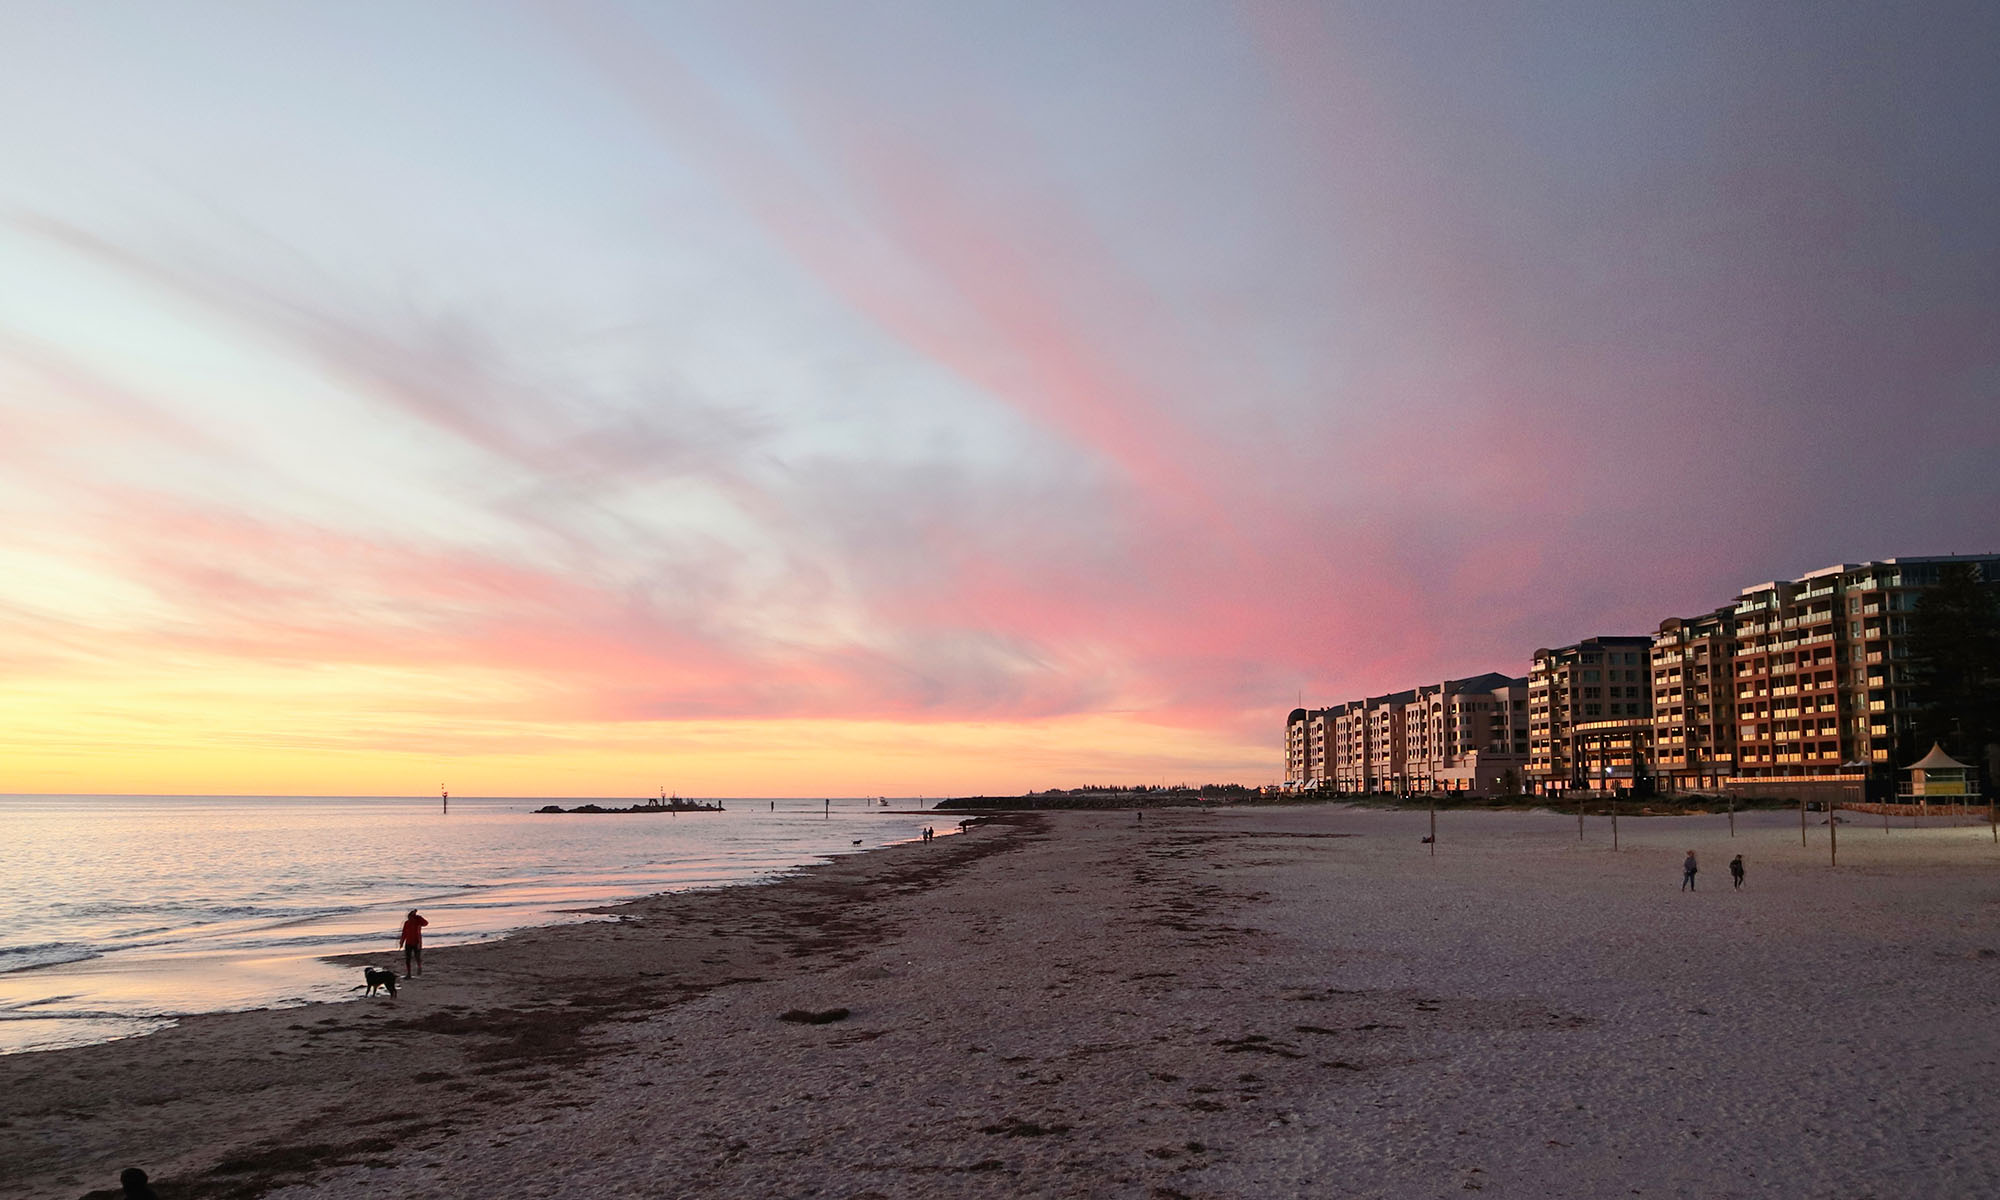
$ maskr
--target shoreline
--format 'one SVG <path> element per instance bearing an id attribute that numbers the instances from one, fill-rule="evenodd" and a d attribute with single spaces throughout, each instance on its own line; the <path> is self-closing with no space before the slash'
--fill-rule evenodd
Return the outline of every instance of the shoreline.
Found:
<path id="1" fill-rule="evenodd" d="M 1016 821 L 975 818 L 989 832 L 897 843 L 801 866 L 760 881 L 656 894 L 578 910 L 612 917 L 607 921 L 521 928 L 489 940 L 428 950 L 425 975 L 401 984 L 399 1001 L 363 997 L 298 1006 L 193 1014 L 155 1032 L 113 1041 L 0 1056 L 0 1178 L 34 1196 L 116 1195 L 119 1169 L 138 1164 L 172 1197 L 256 1196 L 324 1168 L 388 1150 L 384 1129 L 404 1138 L 438 1123 L 397 1121 L 392 1114 L 426 1102 L 441 1110 L 504 1105 L 543 1069 L 571 1069 L 592 1057 L 587 1036 L 605 1024 L 677 1008 L 721 986 L 753 980 L 793 959 L 835 954 L 861 933 L 862 917 L 848 910 L 888 888 L 921 888 L 940 873 L 1014 846 Z M 392 950 L 324 957 L 339 967 L 402 965 Z M 260 1097 L 256 1111 L 242 1107 L 248 1094 Z"/>
<path id="2" fill-rule="evenodd" d="M 1991 1070 L 2000 1059 L 2000 857 L 1983 826 L 1841 832 L 1841 867 L 1826 866 L 1826 829 L 1800 831 L 1790 813 L 1703 817 L 1634 821 L 1613 853 L 1607 823 L 1556 814 L 1454 811 L 1425 846 L 1426 812 L 1291 808 L 1011 815 L 956 837 L 851 855 L 760 886 L 671 895 L 621 907 L 621 919 L 455 950 L 390 1003 L 212 1018 L 213 1029 L 38 1056 L 62 1070 L 0 1076 L 0 1174 L 52 1199 L 109 1187 L 126 1164 L 152 1171 L 166 1200 L 514 1197 L 1105 1197 L 1138 1200 L 1499 1193 L 1508 1196 L 2000 1194 L 2000 1151 L 1987 1135 Z M 1708 867 L 1695 894 L 1675 890 L 1688 847 Z M 1741 892 L 1720 868 L 1736 852 L 1751 863 Z M 16 1151 L 38 1136 L 51 1144 L 36 1163 Z"/>
<path id="3" fill-rule="evenodd" d="M 328 959 L 347 954 L 394 952 L 394 933 L 408 907 L 421 907 L 433 921 L 429 950 L 493 939 L 524 928 L 604 919 L 576 911 L 656 894 L 756 881 L 816 861 L 918 836 L 922 816 L 821 812 L 710 812 L 683 822 L 638 816 L 546 817 L 513 805 L 472 804 L 441 820 L 434 799 L 427 809 L 277 803 L 243 810 L 200 808 L 182 825 L 175 805 L 143 800 L 105 815 L 104 845 L 93 853 L 60 839 L 60 829 L 79 812 L 56 805 L 0 811 L 27 856 L 7 902 L 0 960 L 0 1056 L 85 1045 L 141 1034 L 196 1015 L 346 999 L 351 979 Z M 160 837 L 169 845 L 198 840 L 224 856 L 206 867 L 184 855 L 157 855 Z"/>

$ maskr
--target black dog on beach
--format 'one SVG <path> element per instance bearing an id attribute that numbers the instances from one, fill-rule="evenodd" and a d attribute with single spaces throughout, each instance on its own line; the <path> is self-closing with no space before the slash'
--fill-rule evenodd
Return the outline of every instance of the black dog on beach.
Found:
<path id="1" fill-rule="evenodd" d="M 364 976 L 365 996 L 374 996 L 379 988 L 385 988 L 390 998 L 395 999 L 397 995 L 397 977 L 393 969 L 385 969 L 374 967 L 364 967 Z"/>

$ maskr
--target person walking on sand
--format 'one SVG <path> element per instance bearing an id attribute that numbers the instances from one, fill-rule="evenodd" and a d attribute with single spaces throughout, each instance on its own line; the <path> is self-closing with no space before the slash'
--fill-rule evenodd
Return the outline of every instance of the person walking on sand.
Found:
<path id="1" fill-rule="evenodd" d="M 428 920 L 420 916 L 417 910 L 411 909 L 399 933 L 399 943 L 403 949 L 405 957 L 405 980 L 421 973 L 423 928 L 428 925 Z"/>
<path id="2" fill-rule="evenodd" d="M 1690 848 L 1683 864 L 1684 876 L 1682 886 L 1683 891 L 1694 891 L 1698 866 L 1695 852 Z"/>
<path id="3" fill-rule="evenodd" d="M 1728 868 L 1733 880 L 1733 887 L 1739 890 L 1743 886 L 1745 871 L 1742 855 L 1738 854 L 1731 861 Z"/>

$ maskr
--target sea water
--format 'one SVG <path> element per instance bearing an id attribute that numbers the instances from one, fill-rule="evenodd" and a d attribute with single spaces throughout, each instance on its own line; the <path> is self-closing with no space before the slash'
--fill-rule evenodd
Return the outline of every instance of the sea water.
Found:
<path id="1" fill-rule="evenodd" d="M 725 812 L 548 814 L 533 811 L 546 804 L 627 806 L 634 800 L 452 798 L 446 814 L 438 798 L 0 796 L 0 1053 L 85 1044 L 149 1032 L 191 1013 L 291 1005 L 350 997 L 359 972 L 320 961 L 326 955 L 379 951 L 381 965 L 402 966 L 395 938 L 406 910 L 418 907 L 428 919 L 427 948 L 488 939 L 525 926 L 600 918 L 576 910 L 648 894 L 755 881 L 835 855 L 915 838 L 939 817 L 908 801 L 727 799 Z"/>

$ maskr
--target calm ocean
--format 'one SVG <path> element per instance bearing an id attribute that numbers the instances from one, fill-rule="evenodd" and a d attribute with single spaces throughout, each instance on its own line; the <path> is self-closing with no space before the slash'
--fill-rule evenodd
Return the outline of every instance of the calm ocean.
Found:
<path id="1" fill-rule="evenodd" d="M 0 1053 L 83 1044 L 149 1032 L 183 1015 L 347 998 L 357 973 L 318 961 L 326 955 L 379 949 L 382 965 L 401 962 L 394 940 L 404 911 L 417 906 L 428 916 L 427 947 L 489 939 L 511 929 L 591 918 L 567 910 L 653 893 L 753 881 L 827 857 L 914 838 L 924 825 L 957 828 L 907 801 L 758 799 L 728 800 L 725 813 L 547 815 L 532 811 L 552 801 L 569 808 L 588 799 L 453 799 L 447 816 L 436 798 L 142 797 L 0 796 Z"/>

